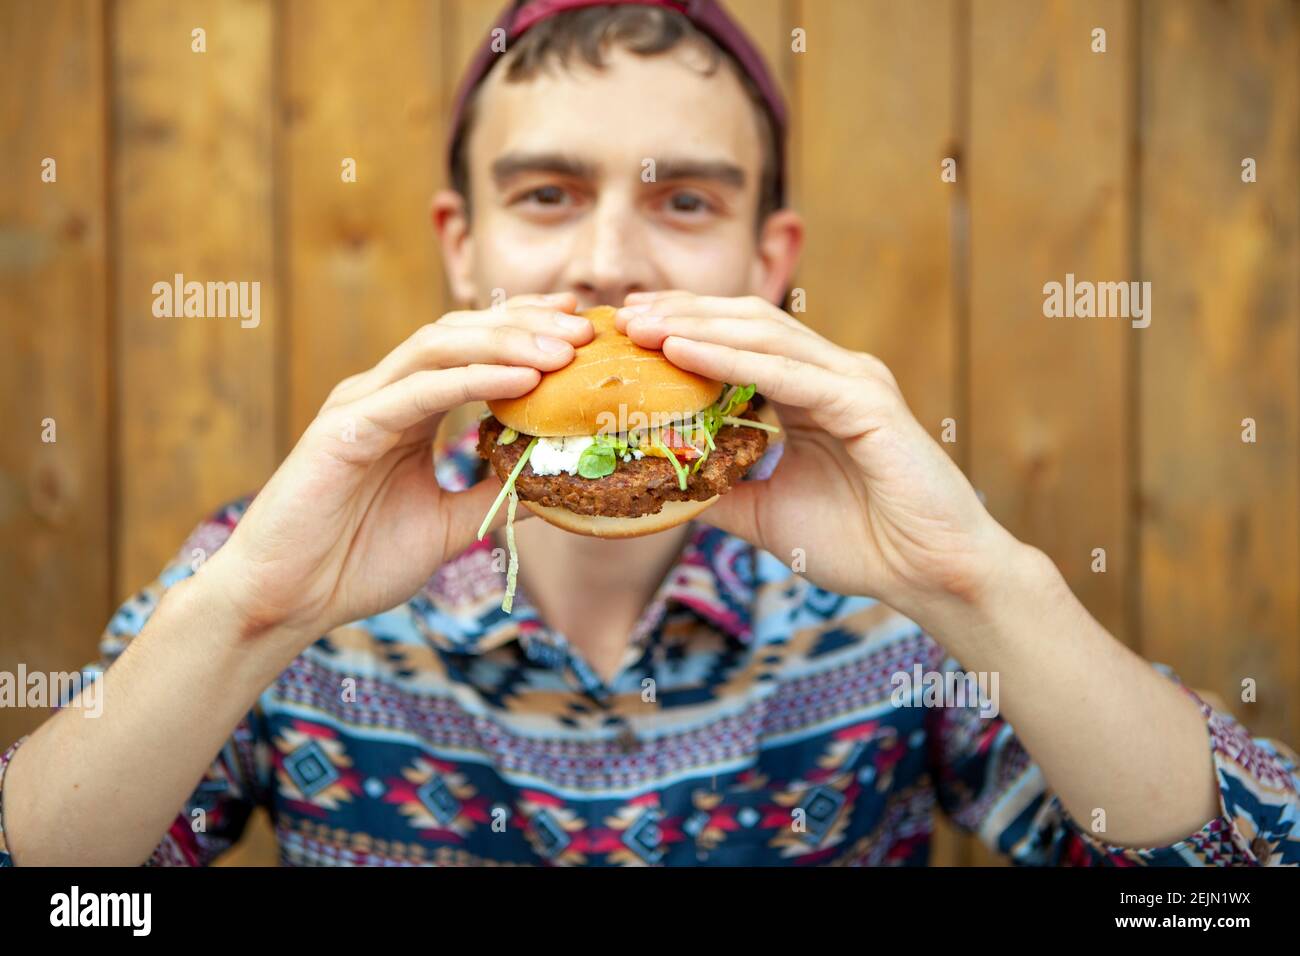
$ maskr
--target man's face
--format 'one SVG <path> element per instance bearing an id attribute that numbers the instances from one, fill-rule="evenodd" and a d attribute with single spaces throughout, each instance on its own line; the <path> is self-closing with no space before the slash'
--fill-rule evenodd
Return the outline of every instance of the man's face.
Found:
<path id="1" fill-rule="evenodd" d="M 494 289 L 507 295 L 565 291 L 576 292 L 581 306 L 622 303 L 627 293 L 672 288 L 719 296 L 760 294 L 776 300 L 792 272 L 802 231 L 793 212 L 781 212 L 759 238 L 754 229 L 762 163 L 759 120 L 738 79 L 725 64 L 708 76 L 699 71 L 700 51 L 681 46 L 665 55 L 642 57 L 615 48 L 607 53 L 605 70 L 596 71 L 580 61 L 567 68 L 550 67 L 528 81 L 507 84 L 498 68 L 479 91 L 477 118 L 468 145 L 473 217 L 467 231 L 439 221 L 455 294 L 481 308 L 492 304 Z"/>

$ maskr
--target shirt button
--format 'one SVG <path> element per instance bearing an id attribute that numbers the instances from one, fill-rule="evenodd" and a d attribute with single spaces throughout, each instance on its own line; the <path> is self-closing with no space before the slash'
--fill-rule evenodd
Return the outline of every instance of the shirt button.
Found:
<path id="1" fill-rule="evenodd" d="M 1256 837 L 1252 842 L 1250 846 L 1250 851 L 1256 858 L 1260 864 L 1266 864 L 1271 855 L 1271 844 L 1265 839 L 1261 837 Z"/>

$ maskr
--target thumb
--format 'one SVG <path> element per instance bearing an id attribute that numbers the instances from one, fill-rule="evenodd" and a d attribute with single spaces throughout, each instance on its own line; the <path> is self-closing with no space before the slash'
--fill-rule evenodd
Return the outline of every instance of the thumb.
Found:
<path id="1" fill-rule="evenodd" d="M 494 475 L 489 475 L 467 490 L 444 494 L 443 499 L 447 546 L 445 559 L 457 554 L 478 540 L 478 533 L 489 511 L 493 506 L 502 488 L 502 482 Z M 509 502 L 508 495 L 501 503 L 484 533 L 484 538 L 493 530 L 504 526 L 507 521 Z M 515 522 L 533 519 L 537 516 L 520 502 L 515 515 Z"/>
<path id="2" fill-rule="evenodd" d="M 713 505 L 700 514 L 698 520 L 724 531 L 764 550 L 770 550 L 762 538 L 759 516 L 767 490 L 767 481 L 741 482 L 737 483 Z"/>

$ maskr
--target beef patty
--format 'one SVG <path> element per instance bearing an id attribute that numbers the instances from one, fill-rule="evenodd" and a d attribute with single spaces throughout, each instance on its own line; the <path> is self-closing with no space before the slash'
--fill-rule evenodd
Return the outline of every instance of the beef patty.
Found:
<path id="1" fill-rule="evenodd" d="M 667 459 L 651 456 L 617 462 L 613 474 L 595 479 L 564 473 L 539 477 L 526 465 L 514 482 L 519 498 L 547 506 L 560 507 L 578 514 L 617 517 L 636 517 L 660 512 L 665 501 L 701 501 L 727 492 L 762 455 L 768 443 L 767 432 L 758 428 L 724 425 L 714 437 L 715 447 L 696 473 L 688 476 L 686 490 L 680 488 L 675 470 Z M 491 415 L 479 422 L 478 455 L 488 460 L 499 479 L 504 482 L 520 459 L 532 436 L 522 434 L 506 447 L 496 444 L 504 425 Z M 757 419 L 751 408 L 740 417 Z"/>

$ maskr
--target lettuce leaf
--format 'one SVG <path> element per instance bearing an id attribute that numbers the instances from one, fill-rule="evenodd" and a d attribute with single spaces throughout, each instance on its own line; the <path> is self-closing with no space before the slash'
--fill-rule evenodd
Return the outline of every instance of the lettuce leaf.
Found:
<path id="1" fill-rule="evenodd" d="M 533 437 L 503 485 L 477 533 L 477 540 L 482 540 L 486 533 L 496 513 L 507 496 L 512 492 L 517 478 L 529 458 L 538 438 Z"/>
<path id="2" fill-rule="evenodd" d="M 590 479 L 597 479 L 612 474 L 615 469 L 617 460 L 617 453 L 613 445 L 597 441 L 587 447 L 581 454 L 578 464 L 578 474 L 582 477 Z"/>
<path id="3" fill-rule="evenodd" d="M 685 467 L 678 462 L 676 455 L 665 446 L 660 439 L 656 436 L 653 442 L 653 447 L 660 450 L 673 467 L 678 479 L 680 490 L 686 490 L 688 473 Z"/>
<path id="4" fill-rule="evenodd" d="M 511 613 L 517 584 L 518 558 L 513 527 L 518 501 L 518 495 L 512 484 L 510 489 L 506 528 L 507 532 L 507 546 L 509 557 L 507 575 L 507 585 L 501 607 L 507 613 Z"/>

